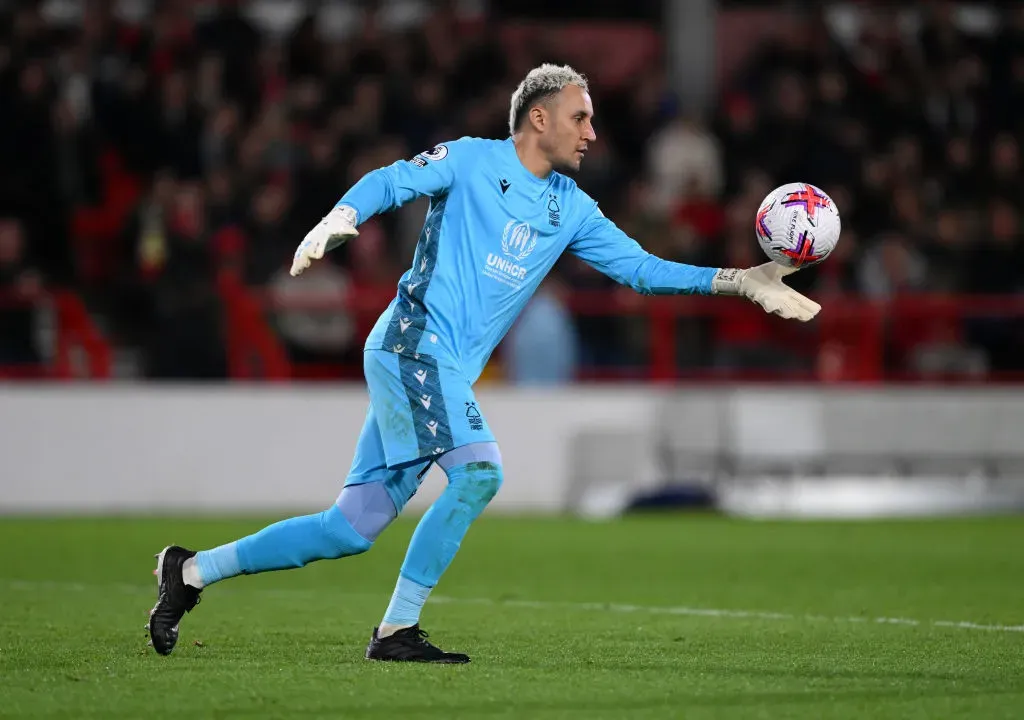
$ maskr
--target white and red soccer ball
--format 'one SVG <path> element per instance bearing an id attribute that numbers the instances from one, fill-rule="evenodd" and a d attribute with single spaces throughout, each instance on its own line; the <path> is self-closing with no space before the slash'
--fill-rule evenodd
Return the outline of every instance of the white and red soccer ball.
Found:
<path id="1" fill-rule="evenodd" d="M 806 183 L 788 183 L 775 189 L 767 195 L 760 206 L 755 219 L 755 232 L 762 249 L 771 260 L 787 267 L 799 268 L 812 266 L 823 261 L 835 248 L 840 235 L 841 225 L 839 214 L 835 204 L 829 196 L 819 188 Z"/>

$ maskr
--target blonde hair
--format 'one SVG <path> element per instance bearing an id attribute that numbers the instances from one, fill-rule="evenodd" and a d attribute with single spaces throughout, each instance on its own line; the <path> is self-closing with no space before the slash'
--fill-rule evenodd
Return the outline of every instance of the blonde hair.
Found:
<path id="1" fill-rule="evenodd" d="M 583 91 L 588 91 L 588 82 L 584 76 L 568 65 L 559 66 L 554 64 L 544 63 L 530 71 L 512 94 L 511 98 L 509 118 L 509 127 L 510 135 L 514 133 L 531 107 L 540 102 L 544 102 L 569 85 L 579 86 Z"/>

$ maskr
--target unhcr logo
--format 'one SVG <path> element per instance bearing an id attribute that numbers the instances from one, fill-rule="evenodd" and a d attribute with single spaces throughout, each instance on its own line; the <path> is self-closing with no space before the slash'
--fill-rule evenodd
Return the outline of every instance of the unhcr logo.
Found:
<path id="1" fill-rule="evenodd" d="M 525 260 L 532 252 L 536 246 L 538 234 L 528 223 L 511 220 L 505 226 L 502 238 L 502 249 L 505 255 L 519 261 Z"/>

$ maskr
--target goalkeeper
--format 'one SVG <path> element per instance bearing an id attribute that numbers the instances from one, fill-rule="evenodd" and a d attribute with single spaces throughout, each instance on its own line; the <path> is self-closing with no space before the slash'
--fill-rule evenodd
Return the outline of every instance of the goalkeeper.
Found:
<path id="1" fill-rule="evenodd" d="M 294 253 L 291 275 L 299 275 L 327 251 L 358 236 L 358 224 L 425 195 L 431 199 L 411 267 L 400 279 L 397 294 L 366 339 L 363 368 L 371 399 L 349 474 L 337 501 L 323 512 L 279 521 L 250 536 L 198 553 L 171 545 L 157 555 L 158 600 L 148 623 L 155 651 L 168 655 L 176 644 L 180 619 L 195 607 L 204 587 L 236 575 L 301 567 L 313 561 L 365 553 L 417 490 L 426 469 L 434 462 L 447 474 L 447 486 L 414 530 L 390 603 L 366 648 L 367 659 L 449 663 L 469 662 L 468 655 L 443 651 L 430 642 L 419 624 L 422 607 L 453 559 L 469 527 L 498 491 L 504 479 L 500 449 L 472 389 L 488 358 L 542 280 L 565 250 L 640 294 L 691 294 L 743 296 L 780 317 L 809 321 L 821 307 L 782 283 L 782 277 L 792 271 L 772 262 L 750 269 L 705 268 L 670 262 L 652 256 L 619 229 L 569 177 L 578 171 L 594 135 L 592 104 L 586 79 L 570 67 L 545 64 L 530 71 L 512 95 L 507 140 L 460 138 L 364 175 L 304 239 Z"/>

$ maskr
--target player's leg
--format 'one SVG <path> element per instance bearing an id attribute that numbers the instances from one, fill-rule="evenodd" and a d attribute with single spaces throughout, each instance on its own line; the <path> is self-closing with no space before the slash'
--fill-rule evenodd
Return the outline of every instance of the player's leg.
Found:
<path id="1" fill-rule="evenodd" d="M 282 520 L 246 537 L 209 550 L 194 552 L 178 546 L 169 546 L 157 555 L 158 600 L 150 615 L 148 627 L 154 648 L 161 654 L 169 654 L 177 642 L 179 620 L 196 605 L 203 587 L 239 575 L 301 567 L 316 560 L 349 556 L 365 552 L 397 513 L 389 494 L 383 490 L 387 472 L 379 430 L 371 407 L 362 429 L 348 482 L 335 504 L 321 512 Z"/>
<path id="2" fill-rule="evenodd" d="M 445 653 L 426 641 L 419 627 L 420 612 L 430 593 L 452 561 L 470 526 L 498 491 L 503 479 L 501 456 L 496 442 L 478 408 L 469 383 L 453 372 L 435 366 L 427 368 L 429 373 L 426 383 L 419 382 L 412 389 L 420 398 L 432 397 L 430 404 L 434 412 L 418 418 L 416 425 L 427 427 L 429 435 L 422 438 L 424 449 L 440 438 L 455 448 L 439 455 L 437 461 L 448 477 L 448 486 L 419 522 L 411 540 L 392 598 L 380 627 L 375 629 L 366 653 L 367 659 L 433 662 L 468 662 L 469 658 L 461 653 Z M 439 385 L 432 389 L 428 383 L 435 373 L 439 376 Z"/>
<path id="3" fill-rule="evenodd" d="M 366 653 L 367 659 L 455 663 L 467 663 L 470 657 L 461 653 L 444 652 L 427 642 L 419 626 L 420 613 L 429 595 L 453 560 L 471 524 L 480 514 L 501 487 L 503 477 L 500 453 L 496 442 L 484 442 L 457 448 L 440 459 L 439 464 L 447 474 L 448 486 L 422 517 L 413 534 L 396 586 L 380 627 L 375 629 Z"/>

